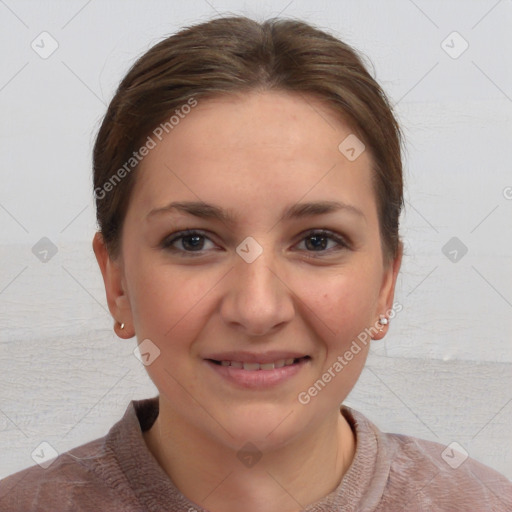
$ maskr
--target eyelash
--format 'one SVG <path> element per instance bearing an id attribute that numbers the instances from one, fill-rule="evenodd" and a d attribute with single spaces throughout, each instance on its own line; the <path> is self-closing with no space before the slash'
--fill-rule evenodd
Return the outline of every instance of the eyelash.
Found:
<path id="1" fill-rule="evenodd" d="M 187 257 L 196 257 L 204 255 L 205 250 L 191 251 L 187 251 L 173 247 L 172 244 L 179 240 L 189 237 L 198 236 L 211 240 L 203 231 L 191 229 L 174 233 L 168 236 L 162 241 L 161 246 L 162 249 L 175 253 L 181 253 L 180 255 Z M 327 249 L 320 251 L 305 251 L 311 253 L 330 254 L 333 250 L 337 251 L 351 248 L 347 240 L 331 231 L 323 229 L 313 229 L 304 233 L 300 241 L 303 241 L 314 236 L 326 238 L 337 243 L 339 247 L 332 249 Z M 308 256 L 311 257 L 316 258 L 319 256 Z"/>

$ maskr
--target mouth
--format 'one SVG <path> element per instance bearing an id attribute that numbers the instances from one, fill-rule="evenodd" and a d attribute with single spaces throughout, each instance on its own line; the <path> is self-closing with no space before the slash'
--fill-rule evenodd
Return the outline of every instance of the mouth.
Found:
<path id="1" fill-rule="evenodd" d="M 278 359 L 274 361 L 262 363 L 258 362 L 242 361 L 206 359 L 214 364 L 224 367 L 231 367 L 251 371 L 268 371 L 285 367 L 291 366 L 310 359 L 309 355 L 304 357 L 289 358 L 283 359 L 285 358 Z"/>
<path id="2" fill-rule="evenodd" d="M 212 356 L 204 359 L 205 363 L 222 382 L 234 387 L 256 390 L 262 390 L 272 388 L 288 381 L 301 372 L 311 362 L 311 357 L 297 354 L 280 353 L 260 355 L 247 353 L 225 353 Z"/>

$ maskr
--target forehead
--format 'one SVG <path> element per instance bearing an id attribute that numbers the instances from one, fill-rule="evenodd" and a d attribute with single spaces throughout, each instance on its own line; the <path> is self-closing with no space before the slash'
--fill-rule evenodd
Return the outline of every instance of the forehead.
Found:
<path id="1" fill-rule="evenodd" d="M 364 151 L 356 160 L 350 161 L 338 147 L 348 136 L 355 136 L 349 124 L 317 98 L 283 92 L 254 92 L 243 96 L 233 96 L 199 100 L 196 107 L 159 140 L 155 139 L 156 145 L 140 164 L 133 198 L 141 209 L 148 210 L 180 196 L 212 202 L 229 199 L 242 206 L 247 199 L 259 200 L 261 205 L 271 208 L 276 201 L 291 203 L 299 201 L 304 195 L 307 200 L 324 199 L 341 200 L 347 202 L 369 202 L 366 206 L 371 207 L 373 196 L 371 184 L 371 159 L 368 151 Z"/>

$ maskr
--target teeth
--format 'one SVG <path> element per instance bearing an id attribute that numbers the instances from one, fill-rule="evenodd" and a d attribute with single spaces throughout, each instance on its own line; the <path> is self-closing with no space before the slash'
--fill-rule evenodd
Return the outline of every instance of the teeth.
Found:
<path id="1" fill-rule="evenodd" d="M 258 370 L 261 368 L 259 363 L 243 363 L 243 366 L 244 370 L 252 370 L 250 371 Z"/>
<path id="2" fill-rule="evenodd" d="M 230 366 L 238 369 L 242 369 L 250 371 L 263 370 L 272 370 L 276 368 L 280 368 L 294 364 L 294 362 L 297 360 L 293 358 L 284 359 L 278 360 L 274 362 L 261 364 L 259 363 L 244 362 L 224 360 L 219 362 L 221 366 Z"/>

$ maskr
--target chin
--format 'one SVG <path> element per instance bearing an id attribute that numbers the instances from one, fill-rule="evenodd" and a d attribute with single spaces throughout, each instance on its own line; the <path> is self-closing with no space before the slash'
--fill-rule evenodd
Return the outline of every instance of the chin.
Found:
<path id="1" fill-rule="evenodd" d="M 244 404 L 218 415 L 219 421 L 226 429 L 216 429 L 222 436 L 222 441 L 236 451 L 248 442 L 253 443 L 258 449 L 263 450 L 275 449 L 285 445 L 301 434 L 302 431 L 307 430 L 308 424 L 315 421 L 316 416 L 312 407 L 308 415 L 304 415 L 305 411 L 299 403 L 287 405 L 273 403 L 254 403 L 250 404 Z"/>

